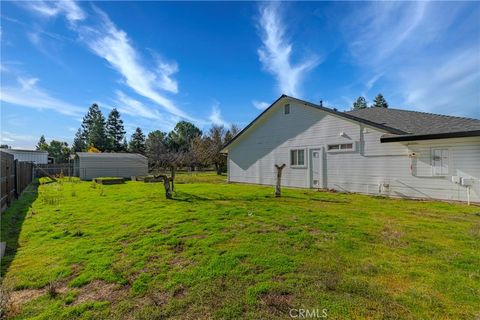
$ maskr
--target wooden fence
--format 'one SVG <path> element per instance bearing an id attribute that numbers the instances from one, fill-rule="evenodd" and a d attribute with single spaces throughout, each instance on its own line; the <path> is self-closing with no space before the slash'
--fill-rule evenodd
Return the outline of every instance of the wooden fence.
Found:
<path id="1" fill-rule="evenodd" d="M 22 162 L 15 160 L 13 155 L 5 152 L 0 151 L 1 168 L 0 172 L 1 190 L 1 213 L 12 203 L 13 199 L 18 198 L 18 197 L 33 179 L 33 164 L 30 162 Z"/>

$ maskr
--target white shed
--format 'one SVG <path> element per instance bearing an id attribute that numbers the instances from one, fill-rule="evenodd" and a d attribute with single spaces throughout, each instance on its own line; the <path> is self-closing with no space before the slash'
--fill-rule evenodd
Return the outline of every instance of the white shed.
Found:
<path id="1" fill-rule="evenodd" d="M 124 153 L 100 153 L 78 152 L 75 157 L 74 164 L 74 174 L 82 180 L 91 180 L 98 177 L 120 177 L 129 178 L 132 176 L 136 176 L 147 175 L 148 171 L 148 161 L 146 157 L 140 154 Z"/>
<path id="2" fill-rule="evenodd" d="M 46 151 L 34 150 L 18 149 L 14 149 L 2 148 L 1 150 L 8 153 L 13 155 L 15 160 L 21 161 L 32 162 L 36 164 L 48 164 L 48 152 Z"/>

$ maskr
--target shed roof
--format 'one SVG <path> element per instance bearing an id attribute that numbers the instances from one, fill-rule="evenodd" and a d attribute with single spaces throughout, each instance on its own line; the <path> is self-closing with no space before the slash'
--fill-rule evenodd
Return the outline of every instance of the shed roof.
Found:
<path id="1" fill-rule="evenodd" d="M 87 159 L 88 158 L 93 159 L 91 158 L 100 159 L 104 158 L 106 159 L 110 158 L 115 158 L 132 159 L 132 160 L 136 159 L 140 159 L 142 160 L 147 159 L 146 157 L 140 154 L 136 153 L 105 153 L 83 152 L 77 152 L 76 154 L 79 158 L 83 158 Z"/>
<path id="2" fill-rule="evenodd" d="M 43 150 L 37 150 L 19 149 L 5 148 L 1 148 L 1 151 L 4 151 L 10 153 L 33 153 L 44 154 L 48 154 L 48 152 Z"/>

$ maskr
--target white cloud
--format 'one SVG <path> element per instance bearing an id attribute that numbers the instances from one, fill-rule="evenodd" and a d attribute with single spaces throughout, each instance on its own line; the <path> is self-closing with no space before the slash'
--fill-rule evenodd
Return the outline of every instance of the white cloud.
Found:
<path id="1" fill-rule="evenodd" d="M 18 85 L 14 86 L 2 86 L 2 91 L 0 96 L 0 100 L 6 103 L 33 108 L 41 110 L 46 109 L 52 110 L 62 114 L 77 116 L 86 110 L 77 106 L 59 99 L 52 96 L 45 90 L 37 86 L 38 78 L 26 78 L 18 77 L 17 79 Z"/>
<path id="2" fill-rule="evenodd" d="M 438 3 L 437 2 L 375 2 L 356 7 L 352 14 L 345 16 L 342 26 L 345 39 L 354 62 L 364 71 L 364 96 L 374 86 L 380 88 L 387 97 L 396 97 L 400 103 L 408 108 L 437 113 L 480 116 L 478 106 L 480 102 L 480 83 L 479 62 L 480 42 L 471 41 L 471 37 L 459 37 L 458 34 L 473 34 L 478 31 L 478 14 L 480 14 L 480 6 L 472 7 L 471 3 Z"/>
<path id="3" fill-rule="evenodd" d="M 138 94 L 151 100 L 164 108 L 169 112 L 176 116 L 192 120 L 195 120 L 186 114 L 176 106 L 174 102 L 158 90 L 159 89 L 175 93 L 178 92 L 177 82 L 170 77 L 179 69 L 175 64 L 168 64 L 160 61 L 155 73 L 151 69 L 144 66 L 139 56 L 138 52 L 134 49 L 128 36 L 124 31 L 117 28 L 104 12 L 96 8 L 101 24 L 95 27 L 82 27 L 76 28 L 81 38 L 90 49 L 95 54 L 109 62 L 110 65 L 123 76 L 125 83 Z"/>
<path id="4" fill-rule="evenodd" d="M 167 62 L 154 52 L 151 52 L 156 64 L 151 66 L 147 66 L 139 53 L 134 47 L 126 32 L 118 28 L 109 18 L 107 14 L 93 6 L 95 14 L 91 16 L 92 21 L 99 21 L 95 24 L 80 23 L 86 18 L 86 13 L 74 1 L 58 2 L 49 2 L 41 1 L 37 3 L 28 3 L 24 5 L 29 9 L 46 17 L 50 17 L 64 14 L 70 22 L 69 27 L 78 33 L 80 39 L 93 53 L 107 61 L 111 67 L 121 75 L 124 83 L 138 94 L 152 101 L 166 110 L 174 116 L 187 119 L 196 122 L 200 121 L 183 112 L 166 93 L 178 93 L 178 82 L 172 77 L 178 70 L 177 62 Z M 33 37 L 33 41 L 38 40 Z"/>
<path id="5" fill-rule="evenodd" d="M 270 104 L 266 102 L 259 101 L 253 100 L 252 103 L 255 108 L 260 110 L 264 110 L 270 106 Z"/>
<path id="6" fill-rule="evenodd" d="M 292 45 L 285 36 L 285 27 L 280 16 L 279 8 L 280 3 L 271 2 L 260 6 L 260 13 L 259 26 L 261 34 L 262 46 L 258 51 L 259 58 L 265 70 L 275 76 L 279 88 L 282 93 L 289 95 L 296 96 L 300 95 L 299 87 L 302 80 L 306 73 L 320 63 L 319 57 L 309 57 L 296 64 L 291 63 Z"/>
<path id="7" fill-rule="evenodd" d="M 144 104 L 137 100 L 128 96 L 124 93 L 118 90 L 117 89 L 116 94 L 115 104 L 120 112 L 134 117 L 140 117 L 148 119 L 153 120 L 162 128 L 169 128 L 174 126 L 180 119 L 180 118 L 173 115 L 166 115 L 162 114 L 157 110 L 144 105 Z"/>
<path id="8" fill-rule="evenodd" d="M 69 0 L 63 0 L 61 1 L 31 1 L 19 2 L 19 4 L 25 7 L 31 11 L 41 15 L 48 18 L 56 16 L 63 13 L 70 23 L 74 23 L 78 21 L 84 20 L 86 16 L 85 12 L 73 1 Z"/>
<path id="9" fill-rule="evenodd" d="M 210 122 L 214 125 L 218 125 L 228 127 L 226 126 L 230 126 L 230 124 L 222 118 L 220 107 L 218 102 L 215 102 L 212 107 L 212 111 L 209 117 Z"/>

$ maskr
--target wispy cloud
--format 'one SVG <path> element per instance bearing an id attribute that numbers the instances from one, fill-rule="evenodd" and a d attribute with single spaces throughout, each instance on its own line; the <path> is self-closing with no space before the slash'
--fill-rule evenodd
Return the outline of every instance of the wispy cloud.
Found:
<path id="1" fill-rule="evenodd" d="M 269 3 L 260 5 L 260 11 L 259 28 L 261 33 L 262 47 L 258 49 L 259 58 L 265 70 L 275 76 L 279 90 L 283 93 L 295 96 L 300 96 L 300 85 L 303 78 L 308 71 L 312 69 L 320 63 L 319 57 L 308 57 L 295 64 L 291 62 L 292 49 L 292 45 L 285 35 L 285 27 L 280 12 L 280 3 L 271 2 Z"/>
<path id="2" fill-rule="evenodd" d="M 222 118 L 219 102 L 215 102 L 212 107 L 212 109 L 211 113 L 209 117 L 211 124 L 216 125 L 225 126 L 229 126 L 230 124 Z"/>
<path id="3" fill-rule="evenodd" d="M 121 91 L 117 90 L 116 93 L 116 98 L 114 102 L 115 105 L 120 112 L 134 117 L 140 117 L 148 119 L 153 120 L 162 128 L 169 128 L 174 126 L 177 121 L 181 120 L 177 117 L 172 115 L 166 115 L 162 114 L 156 109 L 147 106 L 141 102 L 127 95 Z"/>
<path id="4" fill-rule="evenodd" d="M 467 3 L 438 3 L 437 2 L 374 2 L 359 6 L 355 6 L 355 10 L 344 18 L 342 29 L 353 62 L 363 69 L 364 95 L 374 86 L 382 88 L 387 96 L 395 96 L 409 108 L 437 113 L 460 114 L 459 106 L 464 114 L 475 114 L 479 116 L 478 106 L 480 99 L 479 89 L 480 85 L 479 61 L 480 43 L 473 41 L 468 37 L 458 37 L 458 34 L 478 33 L 478 17 L 480 13 L 480 7 Z"/>
<path id="5" fill-rule="evenodd" d="M 270 104 L 266 102 L 254 100 L 253 99 L 252 103 L 255 108 L 259 110 L 264 110 L 268 107 L 269 107 Z"/>
<path id="6" fill-rule="evenodd" d="M 65 15 L 65 16 L 69 22 L 74 23 L 78 21 L 84 20 L 86 16 L 85 12 L 79 7 L 75 1 L 67 0 L 63 0 L 61 1 L 31 1 L 19 2 L 19 4 L 25 7 L 31 11 L 48 18 L 60 15 Z"/>
<path id="7" fill-rule="evenodd" d="M 172 77 L 178 70 L 178 63 L 167 61 L 155 52 L 150 52 L 155 63 L 147 64 L 140 53 L 135 48 L 132 41 L 124 30 L 118 28 L 110 19 L 106 13 L 93 5 L 93 14 L 89 17 L 95 23 L 86 23 L 87 13 L 80 8 L 76 2 L 72 1 L 51 2 L 41 1 L 33 3 L 29 2 L 23 5 L 30 10 L 46 17 L 51 17 L 64 14 L 69 22 L 69 27 L 78 34 L 80 39 L 93 53 L 107 61 L 111 67 L 121 75 L 124 84 L 134 90 L 137 94 L 150 100 L 174 116 L 194 121 L 200 121 L 184 113 L 166 93 L 179 93 L 178 82 Z"/>
<path id="8" fill-rule="evenodd" d="M 2 86 L 2 92 L 0 96 L 0 100 L 6 103 L 43 110 L 41 109 L 48 109 L 66 115 L 77 116 L 84 112 L 84 109 L 70 103 L 54 97 L 48 92 L 37 85 L 39 78 L 33 78 L 17 77 L 17 85 L 11 86 Z"/>
<path id="9" fill-rule="evenodd" d="M 95 54 L 109 62 L 112 68 L 121 74 L 126 85 L 132 89 L 138 94 L 151 100 L 164 108 L 169 112 L 176 116 L 192 120 L 193 119 L 177 107 L 174 102 L 161 92 L 159 89 L 175 93 L 178 92 L 177 82 L 170 77 L 176 72 L 178 68 L 175 63 L 171 64 L 160 62 L 154 72 L 152 68 L 147 67 L 143 64 L 139 54 L 134 48 L 126 32 L 116 27 L 106 14 L 98 9 L 95 10 L 101 23 L 97 26 L 85 26 L 76 28 L 82 40 L 90 49 Z"/>

